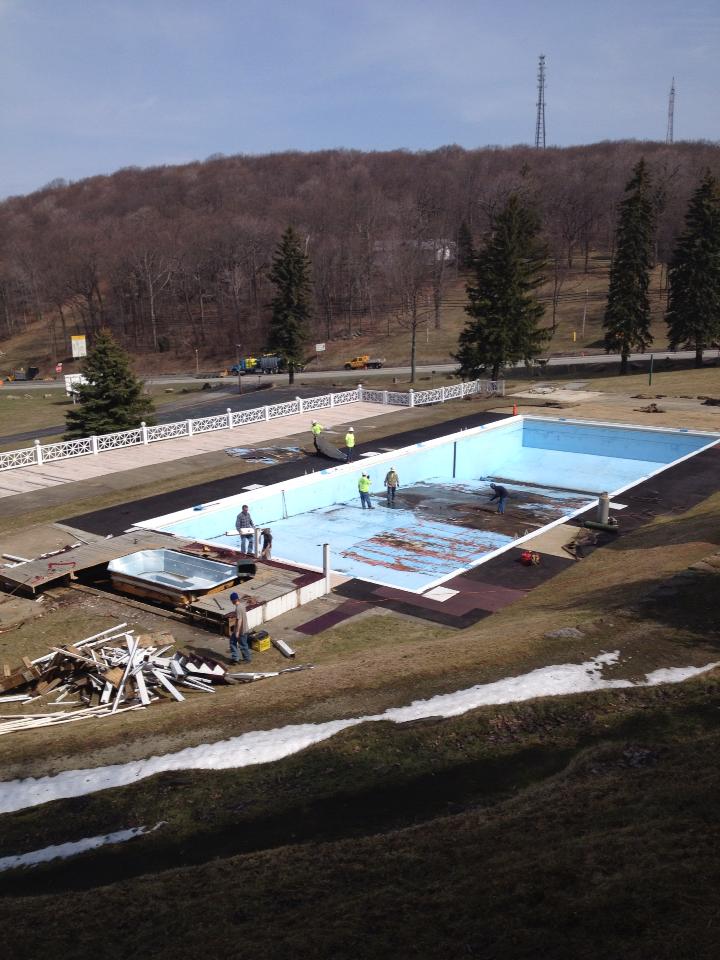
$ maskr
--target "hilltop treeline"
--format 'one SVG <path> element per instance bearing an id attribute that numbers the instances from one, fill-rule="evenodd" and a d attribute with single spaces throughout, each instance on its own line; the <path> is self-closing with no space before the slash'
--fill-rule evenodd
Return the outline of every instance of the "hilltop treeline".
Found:
<path id="1" fill-rule="evenodd" d="M 48 327 L 48 354 L 64 354 L 71 321 L 90 335 L 107 326 L 133 351 L 165 351 L 228 354 L 240 342 L 247 351 L 263 347 L 271 297 L 268 275 L 274 249 L 286 225 L 294 224 L 312 261 L 315 334 L 325 340 L 398 322 L 421 305 L 439 324 L 445 287 L 467 255 L 467 231 L 477 245 L 493 213 L 511 191 L 523 191 L 536 202 L 557 269 L 587 259 L 591 251 L 611 253 L 618 201 L 633 165 L 645 155 L 655 184 L 658 219 L 656 257 L 666 262 L 680 228 L 689 195 L 706 167 L 720 174 L 720 151 L 715 143 L 604 142 L 590 146 L 537 151 L 527 147 L 466 150 L 454 146 L 423 153 L 334 151 L 211 158 L 204 162 L 146 169 L 131 168 L 69 184 L 57 181 L 28 196 L 11 198 L 0 205 L 0 337 L 12 336 L 40 316 Z"/>

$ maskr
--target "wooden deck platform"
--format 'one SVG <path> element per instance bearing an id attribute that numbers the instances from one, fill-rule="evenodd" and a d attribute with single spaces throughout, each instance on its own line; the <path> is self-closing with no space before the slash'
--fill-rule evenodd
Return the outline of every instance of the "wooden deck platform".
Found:
<path id="1" fill-rule="evenodd" d="M 78 573 L 109 562 L 114 559 L 141 550 L 163 548 L 182 549 L 193 542 L 157 532 L 139 531 L 80 545 L 43 559 L 34 559 L 11 566 L 0 566 L 0 584 L 4 589 L 14 592 L 35 594 L 38 590 L 51 584 L 74 578 Z"/>

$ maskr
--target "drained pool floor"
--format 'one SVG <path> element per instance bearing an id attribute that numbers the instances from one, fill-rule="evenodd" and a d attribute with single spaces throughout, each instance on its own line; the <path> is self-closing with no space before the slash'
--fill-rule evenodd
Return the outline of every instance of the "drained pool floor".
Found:
<path id="1" fill-rule="evenodd" d="M 273 556 L 294 563 L 317 563 L 320 545 L 325 541 L 332 545 L 331 569 L 349 577 L 388 583 L 407 590 L 423 590 L 433 583 L 470 567 L 480 559 L 560 517 L 567 516 L 588 503 L 591 495 L 506 483 L 510 495 L 504 515 L 498 515 L 496 505 L 489 503 L 490 490 L 487 481 L 458 483 L 439 480 L 419 483 L 398 491 L 395 507 L 388 508 L 385 493 L 372 495 L 374 510 L 362 509 L 359 500 L 323 507 L 273 522 Z M 239 548 L 239 536 L 216 537 L 216 542 Z"/>

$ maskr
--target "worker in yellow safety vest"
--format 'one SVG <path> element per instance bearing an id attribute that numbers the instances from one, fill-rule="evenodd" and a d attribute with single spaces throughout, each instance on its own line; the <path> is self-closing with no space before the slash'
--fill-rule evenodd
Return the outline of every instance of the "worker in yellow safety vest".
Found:
<path id="1" fill-rule="evenodd" d="M 363 473 L 358 482 L 358 488 L 362 505 L 362 509 L 374 509 L 370 497 L 371 480 L 367 473 Z"/>
<path id="2" fill-rule="evenodd" d="M 312 421 L 311 431 L 313 438 L 313 444 L 316 452 L 319 456 L 320 452 L 318 446 L 318 439 L 323 429 L 322 425 L 316 421 Z"/>
<path id="3" fill-rule="evenodd" d="M 352 458 L 355 442 L 354 428 L 351 426 L 345 436 L 346 458 L 346 462 L 349 462 Z"/>

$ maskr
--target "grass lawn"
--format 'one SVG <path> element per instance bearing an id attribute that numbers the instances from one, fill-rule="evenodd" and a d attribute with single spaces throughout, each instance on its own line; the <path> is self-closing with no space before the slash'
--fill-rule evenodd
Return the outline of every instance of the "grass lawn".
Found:
<path id="1" fill-rule="evenodd" d="M 1 878 L 3 941 L 12 957 L 35 958 L 38 946 L 68 958 L 126 956 L 126 938 L 153 943 L 153 957 L 191 958 L 204 949 L 214 957 L 300 958 L 475 957 L 497 960 L 524 958 L 711 958 L 718 954 L 720 935 L 711 920 L 718 912 L 720 873 L 716 854 L 720 834 L 714 809 L 720 787 L 718 768 L 720 681 L 710 676 L 677 687 L 602 693 L 481 710 L 455 720 L 398 727 L 382 724 L 355 729 L 283 762 L 242 771 L 169 773 L 132 787 L 3 817 L 5 837 L 12 852 L 35 848 L 38 838 L 64 840 L 165 821 L 157 832 L 132 842 Z"/>
<path id="2" fill-rule="evenodd" d="M 658 394 L 669 397 L 682 398 L 695 398 L 699 396 L 709 396 L 720 399 L 720 367 L 709 367 L 702 369 L 664 370 L 661 362 L 653 373 L 652 384 L 649 383 L 649 372 L 610 377 L 605 376 L 593 377 L 588 388 L 612 394 L 622 393 L 631 395 L 637 393 L 641 393 L 654 397 Z"/>
<path id="3" fill-rule="evenodd" d="M 0 391 L 0 422 L 3 434 L 16 434 L 57 425 L 61 428 L 56 435 L 41 438 L 44 444 L 62 439 L 66 412 L 74 406 L 61 387 L 50 385 L 44 391 L 37 388 L 23 390 L 21 385 L 6 384 Z M 182 419 L 183 400 L 187 403 L 197 403 L 199 394 L 204 400 L 206 396 L 199 381 L 189 381 L 185 383 L 173 384 L 171 393 L 163 384 L 149 384 L 147 390 L 157 410 L 174 404 L 178 406 L 178 419 Z M 29 446 L 29 442 L 25 441 L 19 444 L 15 442 L 0 444 L 0 451 Z M 218 399 L 215 394 L 211 399 Z"/>
<path id="4" fill-rule="evenodd" d="M 41 951 L 71 958 L 126 956 L 129 942 L 159 958 L 193 958 L 201 951 L 218 958 L 447 958 L 587 960 L 711 960 L 720 952 L 717 803 L 720 799 L 720 669 L 681 685 L 615 690 L 480 709 L 451 720 L 365 724 L 277 763 L 236 770 L 171 772 L 125 787 L 2 816 L 3 856 L 135 826 L 167 823 L 146 837 L 24 872 L 0 873 L 0 918 L 7 955 L 34 960 Z M 297 658 L 316 669 L 115 718 L 0 738 L 3 780 L 128 761 L 261 729 L 377 713 L 384 708 L 561 663 L 578 663 L 607 650 L 622 654 L 609 676 L 637 681 L 657 667 L 703 665 L 720 660 L 720 628 L 715 617 L 717 574 L 687 569 L 720 547 L 720 491 L 689 510 L 662 516 L 575 564 L 510 607 L 461 632 L 378 611 L 335 627 L 299 645 Z M 108 609 L 70 590 L 53 592 L 45 615 L 0 638 L 5 656 L 44 653 L 48 643 L 76 638 L 119 622 Z M 109 502 L 198 481 L 220 464 L 175 466 L 175 477 L 117 478 L 118 488 L 52 507 L 39 502 L 24 517 L 0 518 L 0 527 L 88 510 L 91 497 Z M 480 400 L 406 412 L 401 422 L 405 429 L 481 409 Z M 399 429 L 393 415 L 366 422 L 374 440 Z M 233 460 L 226 468 L 240 474 L 251 467 Z M 143 613 L 128 618 L 141 627 Z"/>

